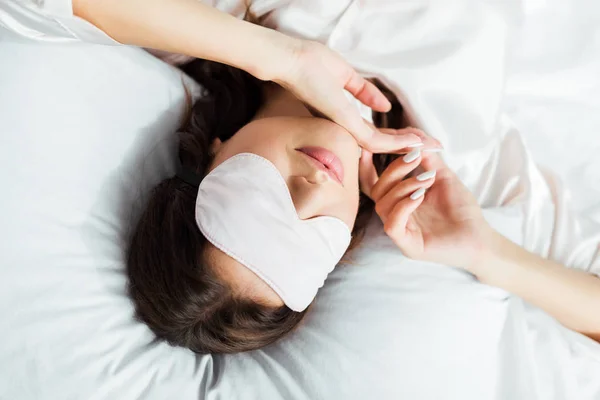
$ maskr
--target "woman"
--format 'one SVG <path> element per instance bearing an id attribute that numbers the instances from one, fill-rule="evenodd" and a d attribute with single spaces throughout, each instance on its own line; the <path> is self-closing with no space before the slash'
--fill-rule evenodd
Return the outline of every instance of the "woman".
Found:
<path id="1" fill-rule="evenodd" d="M 307 108 L 289 92 L 276 85 L 265 84 L 236 68 L 198 59 L 183 68 L 207 89 L 207 95 L 194 105 L 189 125 L 181 135 L 179 154 L 185 173 L 162 182 L 153 192 L 129 247 L 128 266 L 132 294 L 140 317 L 161 337 L 199 352 L 236 352 L 263 346 L 279 338 L 299 323 L 305 312 L 293 312 L 273 289 L 248 268 L 222 251 L 199 230 L 194 217 L 198 195 L 198 185 L 208 173 L 239 154 L 250 153 L 263 157 L 275 165 L 286 183 L 299 218 L 306 221 L 322 215 L 338 218 L 353 232 L 355 244 L 370 215 L 372 204 L 367 198 L 359 199 L 358 167 L 360 148 L 354 138 L 343 128 L 325 119 L 313 117 Z M 438 143 L 414 129 L 406 129 L 417 134 L 405 134 L 403 147 L 409 152 L 403 157 L 414 170 L 420 163 L 419 150 L 410 151 L 411 146 L 424 144 L 425 150 L 439 147 Z M 425 172 L 404 184 L 413 191 L 432 185 L 434 173 Z M 227 211 L 234 212 L 245 205 L 233 202 Z M 212 215 L 223 225 L 238 223 Z M 254 235 L 260 235 L 257 225 L 248 220 Z M 289 264 L 293 262 L 291 254 L 286 254 L 281 262 Z M 318 160 L 323 153 L 329 168 Z M 329 269 L 334 267 L 339 257 L 328 265 Z M 199 182 L 195 182 L 188 175 L 197 175 Z M 261 181 L 260 176 L 249 176 L 252 180 Z M 238 236 L 238 240 L 247 241 L 252 239 Z M 242 187 L 234 186 L 239 195 Z M 275 248 L 283 244 L 269 243 Z M 247 213 L 257 213 L 252 207 Z M 258 190 L 266 190 L 266 183 Z"/>
<path id="2" fill-rule="evenodd" d="M 352 228 L 356 237 L 366 212 L 358 212 L 356 221 L 352 215 L 358 206 L 358 145 L 377 153 L 407 151 L 407 146 L 418 144 L 415 136 L 386 135 L 367 128 L 342 94 L 342 87 L 376 111 L 387 111 L 390 107 L 379 91 L 362 79 L 336 55 L 320 45 L 288 38 L 283 35 L 233 19 L 193 0 L 109 0 L 105 1 L 75 0 L 73 4 L 75 14 L 91 22 L 122 43 L 160 49 L 221 62 L 245 70 L 258 79 L 275 81 L 346 130 L 325 120 L 311 120 L 301 134 L 298 130 L 280 136 L 261 124 L 290 112 L 294 119 L 307 113 L 288 96 L 276 91 L 267 95 L 264 106 L 255 117 L 256 121 L 247 125 L 259 107 L 260 88 L 247 77 L 231 77 L 250 97 L 240 119 L 218 114 L 211 107 L 229 102 L 231 108 L 240 105 L 213 87 L 212 96 L 223 95 L 196 104 L 190 127 L 182 137 L 181 160 L 188 171 L 159 185 L 134 236 L 129 256 L 132 290 L 141 317 L 162 337 L 200 352 L 234 352 L 259 347 L 275 340 L 295 326 L 303 314 L 282 306 L 283 297 L 273 289 L 274 285 L 231 258 L 208 245 L 199 228 L 196 202 L 201 191 L 195 187 L 194 176 L 216 171 L 238 152 L 261 152 L 259 148 L 244 147 L 259 137 L 256 127 L 261 126 L 272 147 L 284 148 L 286 142 L 303 141 L 294 156 L 316 158 L 307 147 L 335 146 L 344 168 L 344 177 L 326 171 L 317 172 L 306 167 L 300 176 L 313 190 L 288 188 L 298 215 L 312 221 L 326 214 L 338 221 L 339 232 Z M 567 268 L 524 251 L 495 233 L 484 221 L 479 208 L 469 193 L 435 154 L 410 152 L 411 156 L 394 161 L 378 176 L 373 165 L 371 153 L 364 151 L 360 163 L 361 189 L 371 197 L 388 234 L 407 256 L 466 268 L 483 282 L 506 289 L 547 311 L 566 326 L 596 339 L 600 336 L 600 282 L 596 277 Z M 285 165 L 263 156 L 270 163 L 266 170 L 276 168 L 283 177 L 296 177 L 297 172 L 282 169 Z M 426 174 L 404 179 L 420 163 Z M 212 78 L 209 71 L 192 73 L 199 81 L 204 76 Z M 156 265 L 140 270 L 148 256 Z M 329 189 L 336 175 L 342 188 Z M 162 286 L 160 290 L 143 284 L 143 280 Z M 278 125 L 277 133 L 292 125 Z M 206 260 L 203 270 L 195 267 Z M 159 231 L 154 221 L 162 222 Z"/>
<path id="3" fill-rule="evenodd" d="M 183 68 L 207 89 L 207 96 L 195 104 L 189 125 L 182 134 L 179 152 L 184 172 L 162 182 L 154 191 L 136 230 L 129 250 L 128 265 L 132 295 L 140 317 L 160 337 L 198 352 L 239 352 L 257 348 L 273 342 L 293 329 L 305 314 L 306 305 L 296 308 L 296 293 L 285 292 L 286 278 L 273 284 L 264 265 L 248 265 L 240 254 L 252 253 L 217 237 L 222 226 L 236 225 L 236 219 L 217 215 L 213 233 L 203 219 L 215 217 L 198 211 L 203 201 L 211 202 L 210 196 L 202 195 L 203 183 L 223 165 L 241 155 L 251 153 L 267 159 L 283 177 L 299 218 L 308 221 L 327 216 L 341 220 L 352 232 L 355 245 L 374 207 L 384 224 L 385 231 L 407 256 L 466 269 L 485 283 L 509 290 L 547 311 L 568 327 L 597 339 L 600 323 L 596 312 L 600 297 L 600 280 L 582 272 L 571 270 L 529 253 L 496 233 L 486 222 L 474 198 L 435 152 L 426 151 L 440 147 L 424 136 L 421 149 L 407 139 L 402 150 L 406 155 L 394 160 L 364 151 L 359 162 L 357 142 L 349 132 L 327 120 L 312 116 L 307 108 L 287 91 L 274 85 L 263 85 L 251 76 L 233 68 L 197 59 Z M 293 266 L 278 264 L 272 267 L 300 278 L 311 272 L 301 263 Z M 262 253 L 277 253 L 277 247 L 285 247 L 283 238 L 274 237 L 271 243 L 254 242 Z M 269 183 L 249 170 L 238 172 L 267 192 Z M 253 201 L 248 197 L 231 203 L 230 213 Z M 241 233 L 233 232 L 233 241 L 253 241 Z M 401 121 L 397 115 L 378 116 L 375 120 Z M 294 249 L 290 246 L 286 261 L 294 265 Z M 359 174 L 363 190 L 370 198 L 359 194 Z M 259 236 L 261 231 L 256 224 L 250 230 Z M 407 128 L 399 131 L 420 134 L 418 130 Z M 258 262 L 269 263 L 258 255 Z M 243 192 L 242 184 L 233 188 Z"/>

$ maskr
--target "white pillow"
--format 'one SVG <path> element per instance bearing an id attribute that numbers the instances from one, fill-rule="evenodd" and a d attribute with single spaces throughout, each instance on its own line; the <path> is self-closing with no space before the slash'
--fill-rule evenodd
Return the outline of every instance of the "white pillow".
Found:
<path id="1" fill-rule="evenodd" d="M 18 44 L 0 41 L 0 116 L 2 136 L 0 148 L 2 195 L 0 211 L 0 313 L 2 317 L 0 324 L 0 398 L 25 399 L 135 398 L 147 388 L 154 375 L 147 367 L 160 358 L 167 371 L 191 379 L 196 359 L 192 354 L 163 345 L 151 345 L 153 338 L 144 325 L 134 322 L 132 308 L 125 292 L 126 279 L 123 266 L 124 236 L 138 213 L 141 195 L 173 171 L 175 151 L 174 133 L 180 123 L 184 102 L 181 73 L 138 49 L 77 44 L 70 45 Z"/>

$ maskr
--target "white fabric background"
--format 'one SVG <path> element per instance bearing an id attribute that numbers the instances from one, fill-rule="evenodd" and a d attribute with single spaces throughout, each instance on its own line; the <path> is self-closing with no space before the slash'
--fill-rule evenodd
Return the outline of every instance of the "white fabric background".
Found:
<path id="1" fill-rule="evenodd" d="M 533 155 L 538 162 L 559 174 L 571 192 L 575 208 L 600 221 L 600 162 L 597 156 L 600 152 L 600 49 L 600 5 L 594 0 L 561 1 L 557 0 L 525 0 L 522 13 L 514 18 L 515 34 L 504 103 L 505 110 L 525 138 Z"/>

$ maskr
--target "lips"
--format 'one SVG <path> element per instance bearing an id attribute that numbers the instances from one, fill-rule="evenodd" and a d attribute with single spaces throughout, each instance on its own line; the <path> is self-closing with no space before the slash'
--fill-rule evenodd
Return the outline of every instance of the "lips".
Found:
<path id="1" fill-rule="evenodd" d="M 303 153 L 315 161 L 314 164 L 319 168 L 328 173 L 330 177 L 342 184 L 344 176 L 344 169 L 341 161 L 334 153 L 326 149 L 319 147 L 305 147 L 297 149 L 297 150 Z"/>

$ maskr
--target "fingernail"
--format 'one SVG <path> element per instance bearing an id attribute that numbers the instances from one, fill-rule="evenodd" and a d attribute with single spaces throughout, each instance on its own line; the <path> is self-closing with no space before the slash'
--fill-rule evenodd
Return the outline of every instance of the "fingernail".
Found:
<path id="1" fill-rule="evenodd" d="M 425 152 L 434 153 L 438 153 L 443 152 L 443 149 L 441 148 L 431 148 L 429 149 L 425 149 L 421 151 Z"/>
<path id="2" fill-rule="evenodd" d="M 434 178 L 436 175 L 436 171 L 434 170 L 430 171 L 427 171 L 420 174 L 416 177 L 416 180 L 419 181 L 425 181 Z"/>
<path id="3" fill-rule="evenodd" d="M 416 148 L 424 146 L 424 143 L 420 142 L 418 143 L 416 143 L 406 146 L 408 148 Z"/>
<path id="4" fill-rule="evenodd" d="M 410 195 L 410 199 L 412 200 L 416 200 L 423 196 L 425 193 L 425 188 L 420 188 L 418 189 Z"/>
<path id="5" fill-rule="evenodd" d="M 403 157 L 403 161 L 406 163 L 409 163 L 417 159 L 420 155 L 420 151 L 421 150 L 417 149 L 410 152 Z"/>

